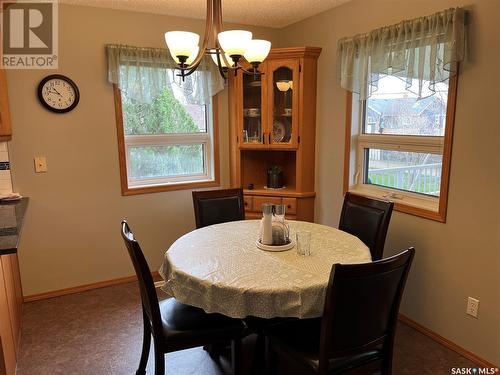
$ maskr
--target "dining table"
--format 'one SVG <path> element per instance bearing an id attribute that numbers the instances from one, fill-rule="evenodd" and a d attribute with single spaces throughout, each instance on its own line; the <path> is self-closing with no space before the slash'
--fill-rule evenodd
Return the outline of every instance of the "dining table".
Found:
<path id="1" fill-rule="evenodd" d="M 322 316 L 326 290 L 332 266 L 336 263 L 345 264 L 365 263 L 371 261 L 370 251 L 364 243 L 353 235 L 329 226 L 314 223 L 298 221 L 289 221 L 291 238 L 294 239 L 297 232 L 311 232 L 310 242 L 311 254 L 307 256 L 299 255 L 296 250 L 296 244 L 291 250 L 278 252 L 260 250 L 256 244 L 260 231 L 260 220 L 243 220 L 217 224 L 194 230 L 177 239 L 166 252 L 160 272 L 165 281 L 161 289 L 183 303 L 201 308 L 208 313 L 218 313 L 235 318 L 257 317 L 262 318 L 288 317 L 305 318 L 313 318 Z"/>

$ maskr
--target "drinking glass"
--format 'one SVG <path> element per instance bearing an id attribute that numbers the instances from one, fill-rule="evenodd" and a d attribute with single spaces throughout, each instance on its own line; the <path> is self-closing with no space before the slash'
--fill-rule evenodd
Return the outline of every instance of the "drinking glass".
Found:
<path id="1" fill-rule="evenodd" d="M 311 254 L 310 248 L 311 238 L 311 232 L 307 231 L 298 231 L 296 234 L 296 241 L 297 251 L 298 255 L 305 256 L 310 256 Z"/>

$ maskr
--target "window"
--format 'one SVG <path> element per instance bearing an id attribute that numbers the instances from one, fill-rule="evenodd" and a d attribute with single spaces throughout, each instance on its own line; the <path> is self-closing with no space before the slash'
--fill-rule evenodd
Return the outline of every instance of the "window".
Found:
<path id="1" fill-rule="evenodd" d="M 149 103 L 135 100 L 119 90 L 115 84 L 115 96 L 122 185 L 122 194 L 127 195 L 159 191 L 211 186 L 218 186 L 217 120 L 211 103 L 207 105 L 190 104 L 180 86 L 174 84 L 166 88 Z"/>
<path id="2" fill-rule="evenodd" d="M 397 210 L 445 222 L 447 193 L 456 88 L 456 75 L 448 81 L 436 83 L 434 95 L 419 98 L 406 89 L 406 82 L 392 75 L 385 75 L 378 81 L 378 89 L 366 100 L 360 101 L 358 95 L 349 93 L 348 98 L 350 105 L 347 124 L 345 174 L 344 189 L 364 195 L 393 200 Z M 380 120 L 377 126 L 371 126 L 368 113 L 380 112 Z"/>
<path id="3" fill-rule="evenodd" d="M 467 12 L 461 8 L 450 8 L 443 11 L 379 28 L 366 33 L 339 39 L 338 45 L 339 85 L 348 91 L 347 122 L 344 173 L 344 189 L 368 196 L 389 198 L 395 202 L 395 209 L 401 211 L 444 222 L 446 218 L 446 211 L 458 68 L 466 56 Z M 374 113 L 378 114 L 378 122 L 373 126 L 367 122 Z"/>

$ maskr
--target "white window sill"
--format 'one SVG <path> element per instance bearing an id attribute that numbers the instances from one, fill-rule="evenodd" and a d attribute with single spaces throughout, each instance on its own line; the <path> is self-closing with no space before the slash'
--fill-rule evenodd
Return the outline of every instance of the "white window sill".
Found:
<path id="1" fill-rule="evenodd" d="M 395 210 L 443 222 L 444 220 L 439 211 L 439 197 L 426 196 L 424 195 L 375 186 L 363 184 L 360 184 L 349 187 L 349 192 L 360 195 L 372 198 L 392 201 L 395 205 Z"/>
<path id="2" fill-rule="evenodd" d="M 217 179 L 200 180 L 194 181 L 181 181 L 173 183 L 151 184 L 146 184 L 148 185 L 122 187 L 122 195 L 126 196 L 160 192 L 178 190 L 189 190 L 201 188 L 218 187 L 220 186 L 219 180 Z"/>
<path id="3" fill-rule="evenodd" d="M 189 179 L 167 180 L 157 179 L 134 181 L 129 181 L 128 186 L 129 189 L 146 188 L 151 187 L 170 186 L 190 184 L 211 183 L 216 182 L 214 178 L 201 178 L 199 179 Z"/>

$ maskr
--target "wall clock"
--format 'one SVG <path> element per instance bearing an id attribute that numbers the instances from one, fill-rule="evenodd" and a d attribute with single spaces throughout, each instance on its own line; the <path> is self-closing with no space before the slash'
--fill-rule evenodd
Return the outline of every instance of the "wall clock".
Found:
<path id="1" fill-rule="evenodd" d="M 46 77 L 38 84 L 38 97 L 42 105 L 49 110 L 58 113 L 64 113 L 73 110 L 77 105 L 79 101 L 79 91 L 77 85 L 69 78 L 63 75 L 55 74 Z"/>

